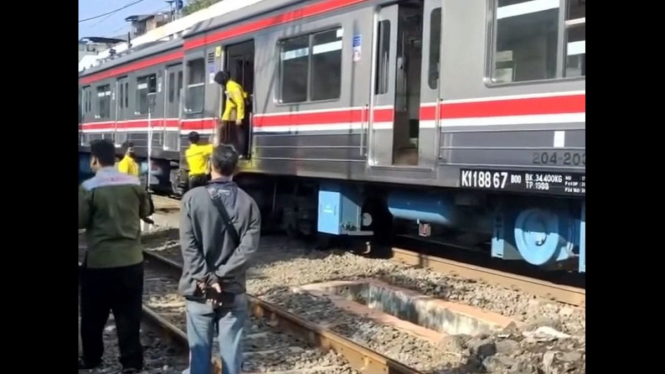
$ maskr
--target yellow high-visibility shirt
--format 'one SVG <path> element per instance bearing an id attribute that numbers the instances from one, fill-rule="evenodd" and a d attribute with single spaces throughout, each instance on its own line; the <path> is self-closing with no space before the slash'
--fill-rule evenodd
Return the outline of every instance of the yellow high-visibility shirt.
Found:
<path id="1" fill-rule="evenodd" d="M 189 167 L 189 176 L 198 175 L 203 175 L 207 173 L 208 165 L 208 160 L 212 153 L 213 149 L 213 144 L 200 145 L 196 144 L 191 144 L 185 153 L 186 160 Z"/>
<path id="2" fill-rule="evenodd" d="M 117 164 L 117 169 L 121 172 L 126 174 L 135 176 L 139 176 L 139 165 L 135 162 L 133 158 L 127 155 L 125 155 L 123 159 Z"/>
<path id="3" fill-rule="evenodd" d="M 245 99 L 246 95 L 241 85 L 230 79 L 226 84 L 226 95 L 227 97 L 224 111 L 222 115 L 222 121 L 228 121 L 243 120 L 245 116 Z"/>

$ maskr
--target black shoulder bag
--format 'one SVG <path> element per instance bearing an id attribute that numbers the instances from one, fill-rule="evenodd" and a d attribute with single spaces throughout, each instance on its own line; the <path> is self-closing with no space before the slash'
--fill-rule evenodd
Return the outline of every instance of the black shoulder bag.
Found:
<path id="1" fill-rule="evenodd" d="M 231 238 L 234 249 L 238 247 L 240 243 L 239 235 L 233 224 L 227 211 L 221 199 L 217 197 L 216 189 L 212 187 L 207 187 L 208 193 L 213 203 L 218 210 L 221 216 L 227 231 Z M 213 288 L 207 288 L 207 298 L 218 300 L 220 305 L 229 304 L 233 303 L 235 296 L 233 293 L 222 291 L 220 295 Z"/>

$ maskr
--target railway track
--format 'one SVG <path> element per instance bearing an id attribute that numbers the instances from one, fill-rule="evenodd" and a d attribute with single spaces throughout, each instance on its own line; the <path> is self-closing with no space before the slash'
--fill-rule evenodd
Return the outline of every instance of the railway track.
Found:
<path id="1" fill-rule="evenodd" d="M 429 268 L 435 271 L 448 274 L 453 274 L 463 278 L 499 285 L 507 288 L 519 290 L 545 298 L 576 306 L 585 306 L 585 289 L 556 284 L 551 282 L 500 271 L 415 252 L 399 248 L 392 248 L 392 260 L 409 265 Z"/>
<path id="2" fill-rule="evenodd" d="M 415 374 L 419 372 L 336 334 L 323 327 L 305 320 L 279 307 L 248 294 L 250 311 L 255 319 L 266 321 L 271 326 L 291 336 L 299 338 L 325 352 L 331 351 L 341 356 L 350 368 L 360 373 L 375 374 Z M 157 273 L 165 274 L 175 280 L 179 279 L 182 270 L 181 265 L 154 253 L 144 251 L 147 266 L 154 268 Z M 326 373 L 347 372 L 343 367 L 337 366 L 321 367 L 319 360 L 313 360 L 314 367 L 309 367 L 286 370 L 281 370 L 285 373 L 312 373 L 317 372 Z M 277 348 L 276 351 L 283 351 L 286 355 L 303 348 L 299 347 L 295 349 L 283 349 Z M 252 366 L 261 366 L 254 363 Z M 271 347 L 271 351 L 276 349 Z"/>

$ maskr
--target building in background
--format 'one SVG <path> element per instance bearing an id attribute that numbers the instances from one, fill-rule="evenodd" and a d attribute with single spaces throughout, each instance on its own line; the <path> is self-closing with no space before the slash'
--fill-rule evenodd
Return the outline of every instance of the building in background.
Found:
<path id="1" fill-rule="evenodd" d="M 150 31 L 163 26 L 172 20 L 173 16 L 170 12 L 158 12 L 160 13 L 145 15 L 133 15 L 125 18 L 126 21 L 131 23 L 131 33 L 132 39 L 145 34 Z"/>
<path id="2" fill-rule="evenodd" d="M 126 37 L 115 37 L 111 38 L 103 37 L 86 37 L 79 40 L 79 54 L 78 58 L 79 62 L 86 56 L 97 56 L 100 52 L 105 51 L 113 47 L 114 45 L 127 42 Z"/>

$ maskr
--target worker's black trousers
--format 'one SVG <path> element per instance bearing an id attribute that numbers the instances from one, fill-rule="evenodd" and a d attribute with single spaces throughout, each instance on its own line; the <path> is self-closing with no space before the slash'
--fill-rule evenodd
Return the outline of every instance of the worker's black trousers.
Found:
<path id="1" fill-rule="evenodd" d="M 103 334 L 111 310 L 114 316 L 120 352 L 120 362 L 124 368 L 134 368 L 141 371 L 143 364 L 143 354 L 140 339 L 140 330 L 142 310 L 143 278 L 144 270 L 143 263 L 140 264 L 124 267 L 96 269 L 84 268 L 82 272 L 80 305 L 81 319 L 81 333 L 83 357 L 86 363 L 95 364 L 101 362 L 104 348 L 103 343 Z"/>
<path id="2" fill-rule="evenodd" d="M 189 184 L 188 189 L 192 189 L 196 187 L 203 186 L 205 186 L 210 179 L 209 174 L 205 174 L 203 175 L 191 175 L 189 178 Z"/>

